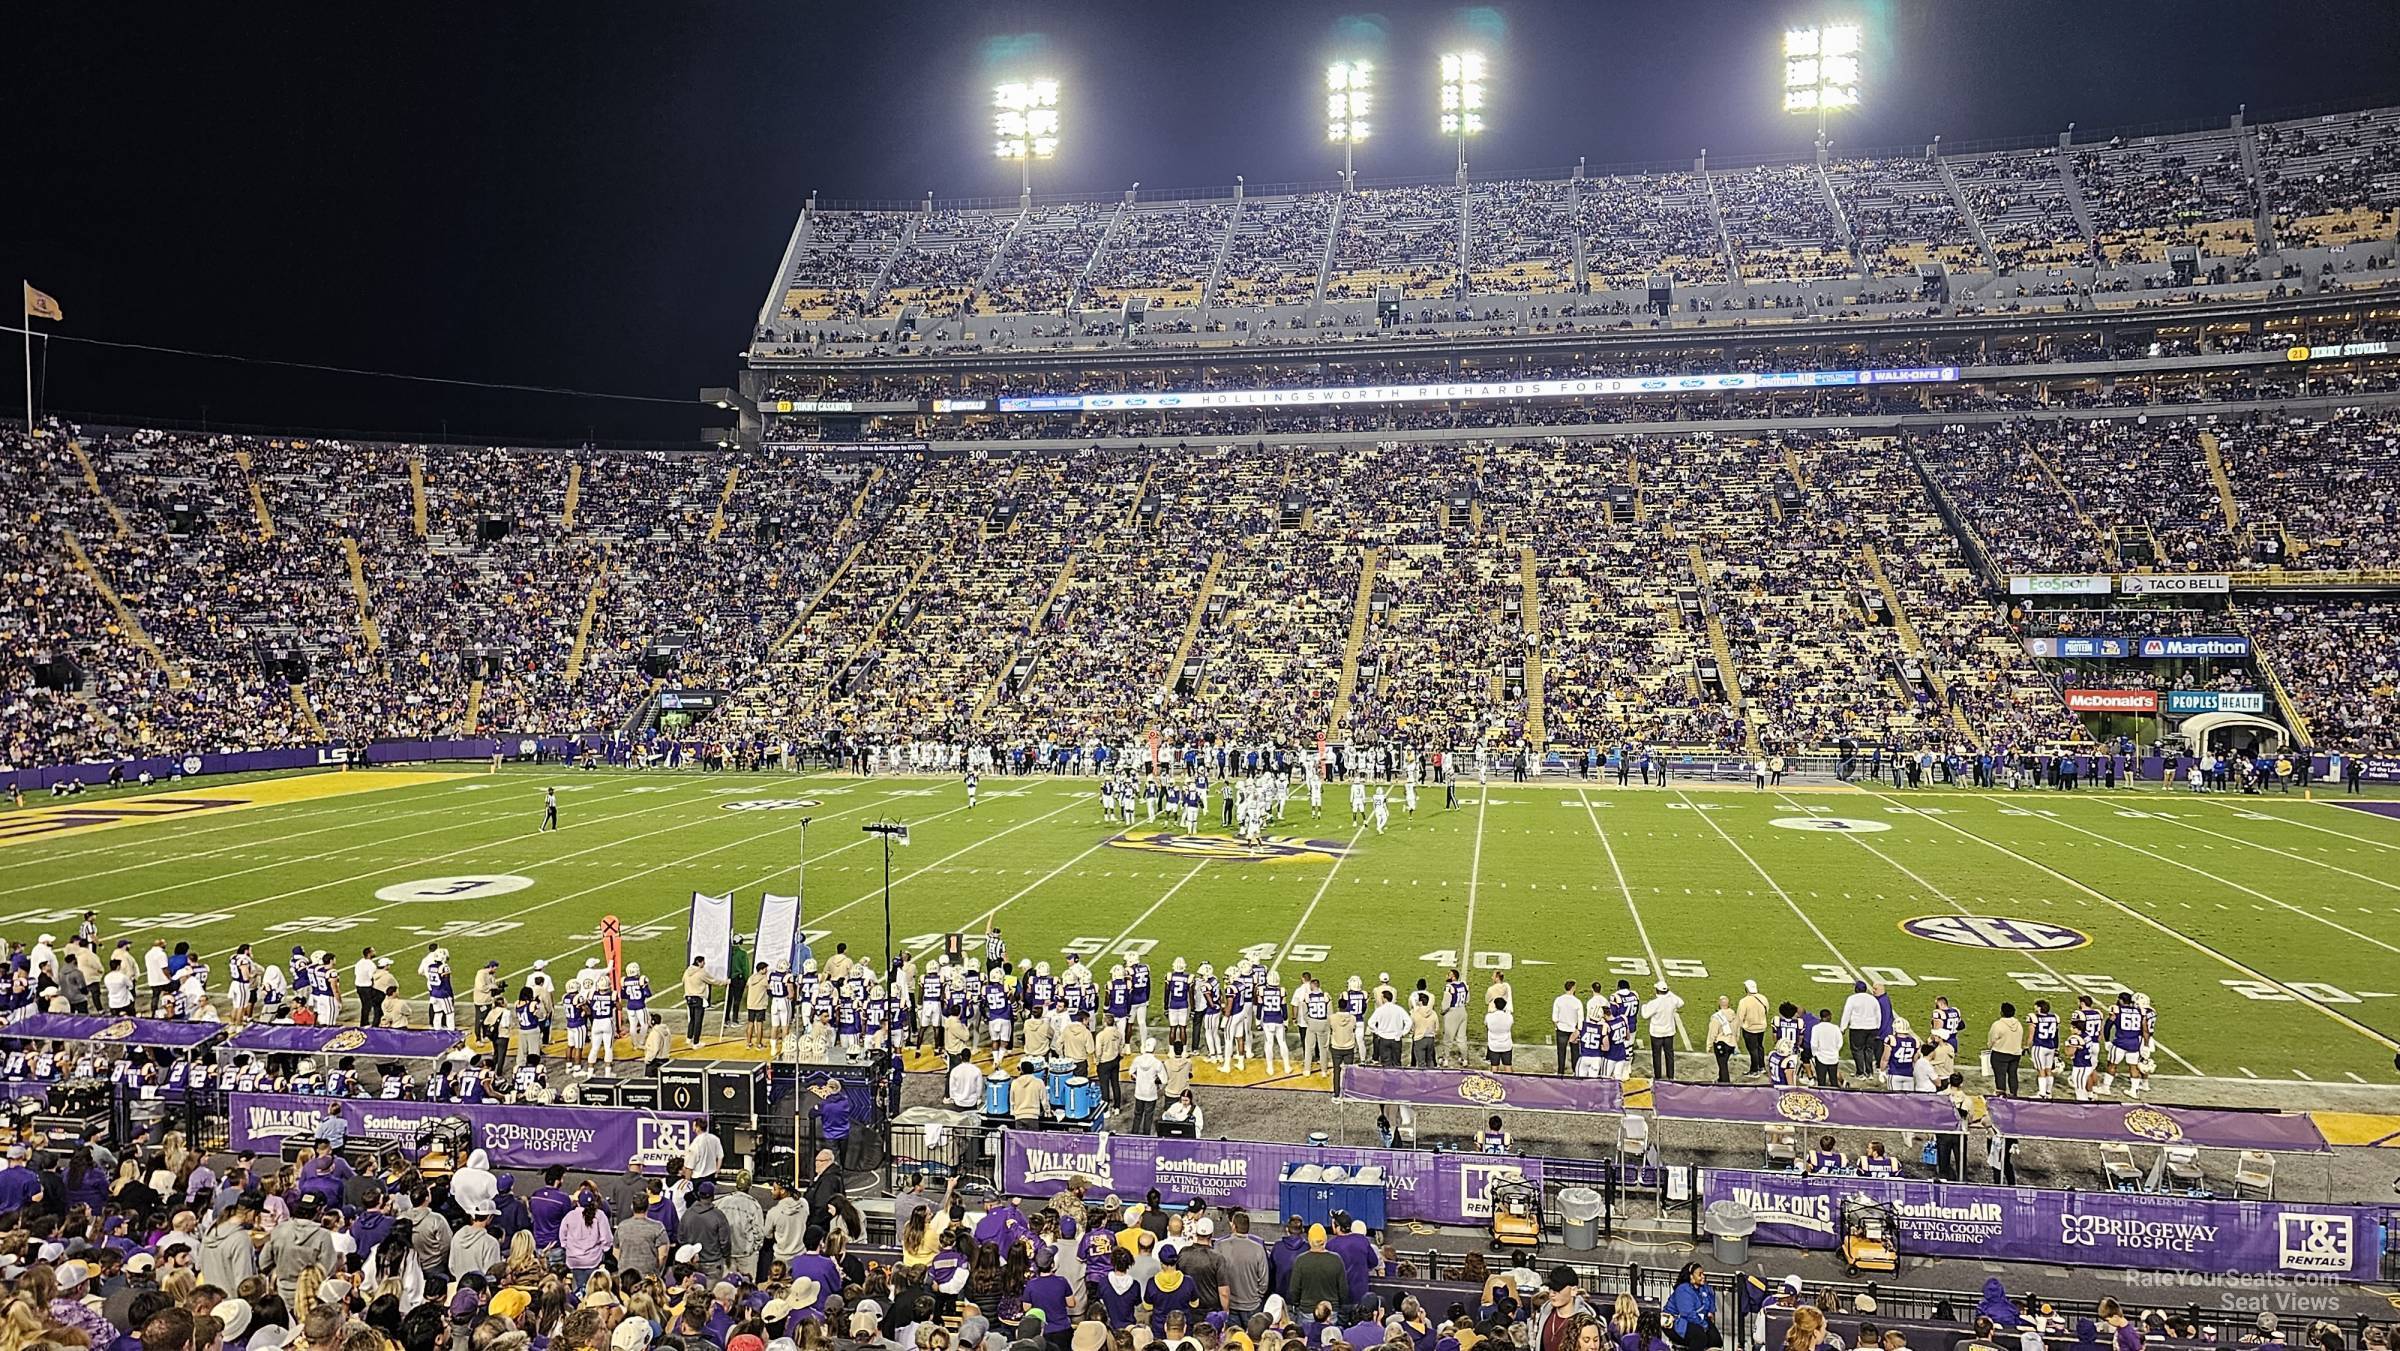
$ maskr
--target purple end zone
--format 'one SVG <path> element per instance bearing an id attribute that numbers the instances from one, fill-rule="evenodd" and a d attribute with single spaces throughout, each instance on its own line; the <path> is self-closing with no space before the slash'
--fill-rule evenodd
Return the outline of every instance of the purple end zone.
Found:
<path id="1" fill-rule="evenodd" d="M 2400 801 L 2339 801 L 2331 804 L 2345 808 L 2383 816 L 2400 820 Z"/>

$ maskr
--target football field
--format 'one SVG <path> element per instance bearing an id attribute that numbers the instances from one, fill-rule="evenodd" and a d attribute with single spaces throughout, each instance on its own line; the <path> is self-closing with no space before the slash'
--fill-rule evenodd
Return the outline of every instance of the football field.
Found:
<path id="1" fill-rule="evenodd" d="M 105 939 L 188 941 L 216 967 L 243 940 L 273 961 L 297 942 L 351 959 L 366 944 L 395 959 L 405 997 L 422 1013 L 415 962 L 428 943 L 446 944 L 462 980 L 488 957 L 519 975 L 538 957 L 572 970 L 597 952 L 601 917 L 619 917 L 627 947 L 672 1002 L 692 892 L 736 894 L 736 931 L 752 928 L 761 891 L 802 892 L 814 950 L 881 951 L 884 850 L 861 826 L 884 818 L 909 824 L 913 842 L 890 855 L 893 938 L 911 949 L 997 924 L 1018 960 L 1144 952 L 1154 964 L 1259 958 L 1326 977 L 1439 981 L 1446 965 L 1510 971 L 1520 997 L 1519 1042 L 1547 1044 L 1547 1005 L 1561 981 L 1669 980 L 1685 999 L 1686 1047 L 1696 1050 L 1714 1000 L 1753 978 L 1772 1000 L 1836 1008 L 1855 977 L 1882 981 L 1920 1029 L 1936 993 L 1965 1010 L 1971 1049 L 2001 1002 L 2146 991 L 2159 1011 L 2160 1074 L 2340 1084 L 2400 1082 L 2400 819 L 2326 796 L 2204 797 L 2175 793 L 1647 789 L 1565 783 L 1461 785 L 1455 810 L 1433 786 L 1383 834 L 1350 825 L 1346 787 L 1329 784 L 1321 819 L 1296 797 L 1274 848 L 1253 857 L 1224 838 L 1104 824 L 1091 780 L 988 778 L 972 811 L 957 780 L 510 769 L 497 774 L 365 771 L 191 786 L 0 813 L 0 933 L 26 943 L 98 909 Z M 559 787 L 562 828 L 538 832 L 543 787 Z"/>

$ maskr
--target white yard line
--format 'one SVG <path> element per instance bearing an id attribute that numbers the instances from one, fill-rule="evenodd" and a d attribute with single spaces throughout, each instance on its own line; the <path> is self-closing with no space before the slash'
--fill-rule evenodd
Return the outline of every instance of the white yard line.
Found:
<path id="1" fill-rule="evenodd" d="M 1458 954 L 1461 971 L 1474 969 L 1473 939 L 1478 899 L 1480 863 L 1490 793 L 1487 784 L 1479 792 L 1475 834 L 1472 848 L 1465 911 L 1464 932 Z"/>
<path id="2" fill-rule="evenodd" d="M 2046 818 L 2073 831 L 2238 890 L 2258 900 L 2312 920 L 2372 946 L 2400 955 L 2400 947 L 2363 933 L 2302 907 L 2286 902 L 2232 879 L 2141 846 L 2117 839 L 2058 817 Z M 2251 842 L 2198 827 L 2186 828 L 2238 844 L 2250 845 Z M 2316 862 L 2303 856 L 2261 845 L 2252 845 L 2300 862 Z M 2343 869 L 2333 869 L 2384 886 L 2394 885 Z M 2180 821 L 2170 817 L 2155 817 L 2171 824 L 2182 825 Z"/>
<path id="3" fill-rule="evenodd" d="M 1704 822 L 1750 866 L 1786 904 L 1854 980 L 1864 979 L 1859 969 L 1806 913 L 1793 896 L 1742 846 L 1714 820 L 1710 813 L 1702 810 L 1680 788 L 1675 793 L 1690 813 Z"/>
<path id="4" fill-rule="evenodd" d="M 1115 952 L 1118 946 L 1130 937 L 1160 909 L 1208 866 L 1209 860 L 1204 859 L 1196 864 L 1103 947 L 1099 953 L 1094 954 L 1093 963 L 1095 967 Z"/>
<path id="5" fill-rule="evenodd" d="M 343 877 L 240 903 L 223 909 L 237 910 L 414 869 L 451 858 L 495 849 L 512 841 L 499 841 L 479 844 Z M 533 868 L 542 867 L 610 849 L 696 824 L 690 820 L 676 820 L 658 828 L 626 836 L 610 838 L 581 849 L 522 864 L 511 863 L 505 866 Z M 624 819 L 676 807 L 702 805 L 688 800 L 668 800 L 651 806 L 561 828 L 559 832 Z M 388 902 L 351 913 L 358 916 L 377 914 L 417 902 Z M 202 955 L 210 959 L 234 951 L 231 946 Z M 547 902 L 510 912 L 517 915 L 544 908 Z M 865 809 L 867 802 L 834 815 Z M 750 835 L 743 840 L 755 840 L 760 836 Z"/>
<path id="6" fill-rule="evenodd" d="M 1291 933 L 1279 948 L 1270 966 L 1271 971 L 1278 969 L 1289 954 L 1336 878 L 1343 862 L 1348 858 L 1367 828 L 1362 826 L 1355 830 L 1342 853 L 1336 857 L 1322 882 L 1301 914 Z M 1462 970 L 1468 962 L 1462 955 Z"/>
<path id="7" fill-rule="evenodd" d="M 2360 1035 L 2394 1051 L 2400 1051 L 2400 1043 L 2319 1000 L 2300 993 L 2214 947 L 2201 942 L 2163 922 L 2043 862 L 1963 828 L 1944 815 L 1923 817 L 1964 837 L 2024 863 L 2107 906 L 2142 923 L 2237 972 L 2246 978 L 2260 981 L 2286 994 L 2291 1000 L 2305 1004 Z"/>
<path id="8" fill-rule="evenodd" d="M 2240 845 L 2261 850 L 2295 861 L 2321 867 L 2388 890 L 2400 891 L 2400 883 L 2363 873 L 2326 861 L 2260 842 L 2190 824 L 2177 816 L 2152 813 L 2155 817 L 2182 828 Z M 2400 949 L 2373 939 L 2365 939 L 2398 953 Z"/>
<path id="9" fill-rule="evenodd" d="M 895 875 L 891 883 L 895 889 L 903 883 L 943 866 L 953 860 L 1026 827 L 1048 820 L 1081 804 L 1080 795 L 1070 795 L 1069 800 L 1060 807 L 979 838 L 944 856 L 905 873 Z M 814 917 L 816 922 L 822 922 L 857 906 L 878 898 L 883 894 L 883 885 L 879 882 L 858 897 Z M 967 810 L 961 806 L 925 819 L 936 820 Z M 999 906 L 978 919 L 979 923 L 996 914 Z M 860 843 L 869 842 L 873 837 L 862 836 Z"/>
<path id="10" fill-rule="evenodd" d="M 81 881 L 166 865 L 184 863 L 242 850 L 264 847 L 280 848 L 290 841 L 328 832 L 358 829 L 362 822 L 345 821 L 307 830 L 275 833 L 269 840 L 242 842 L 179 855 L 152 855 L 118 867 L 92 871 L 77 871 L 74 881 Z M 453 802 L 413 811 L 375 815 L 371 823 L 375 824 L 459 811 L 458 803 Z M 0 889 L 0 896 L 54 888 L 56 881 L 45 881 Z M 340 849 L 327 852 L 336 853 L 383 842 L 379 840 L 353 840 Z M 271 827 L 285 824 L 293 818 L 287 817 L 261 823 Z M 45 867 L 59 860 L 36 860 L 32 866 Z M 122 854 L 125 843 L 121 841 L 109 851 Z M 345 810 L 355 811 L 362 804 L 352 801 Z M 395 839 L 414 838 L 406 835 L 386 838 Z M 613 793 L 603 796 L 616 797 L 624 794 Z M 132 897 L 112 898 L 112 902 Z M 307 861 L 292 858 L 289 862 Z"/>
<path id="11" fill-rule="evenodd" d="M 1665 981 L 1666 975 L 1609 837 L 1586 793 L 1578 786 L 1577 796 L 1603 847 L 1609 865 L 1630 914 L 1638 936 L 1650 965 L 1654 980 Z M 1694 1049 L 1680 1008 L 1676 1016 L 1679 1043 L 1684 1050 Z"/>
<path id="12" fill-rule="evenodd" d="M 1943 889 L 1872 844 L 1861 835 L 1850 834 L 1848 838 L 1880 859 L 1962 916 L 1974 913 Z M 2027 962 L 2036 966 L 2065 989 L 2073 990 L 2079 988 L 2037 953 L 2028 951 L 2022 954 Z M 2162 1041 L 2153 1041 L 2155 1047 L 2196 1075 L 2205 1076 L 2205 1071 Z M 1876 795 L 1896 806 L 1905 805 L 1880 793 Z"/>
<path id="13" fill-rule="evenodd" d="M 2280 824 L 2287 824 L 2326 834 L 2382 850 L 2400 852 L 2400 845 L 2318 825 L 2299 819 L 2299 815 L 2259 812 Z M 2222 800 L 2214 795 L 2202 794 L 2192 798 L 2177 799 L 2184 801 L 2196 801 L 2238 814 L 2246 809 L 2241 804 Z M 2301 803 L 2303 807 L 2339 806 L 2334 802 L 2315 801 Z"/>

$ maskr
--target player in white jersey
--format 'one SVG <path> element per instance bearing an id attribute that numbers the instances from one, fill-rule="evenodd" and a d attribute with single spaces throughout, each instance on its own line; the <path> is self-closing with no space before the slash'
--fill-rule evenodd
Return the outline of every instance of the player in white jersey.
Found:
<path id="1" fill-rule="evenodd" d="M 1274 776 L 1270 781 L 1273 801 L 1273 816 L 1278 823 L 1286 817 L 1291 791 L 1291 786 L 1288 772 Z"/>
<path id="2" fill-rule="evenodd" d="M 619 996 L 615 987 L 604 979 L 589 989 L 589 1063 L 595 1066 L 605 1064 L 613 1067 L 615 1060 Z"/>
<path id="3" fill-rule="evenodd" d="M 254 1002 L 254 993 L 259 970 L 258 964 L 251 954 L 251 945 L 246 943 L 239 946 L 229 961 L 229 978 L 228 991 L 232 1022 L 238 1025 L 249 1018 Z"/>
<path id="4" fill-rule="evenodd" d="M 969 770 L 964 777 L 968 810 L 972 811 L 977 804 L 979 785 L 979 776 L 974 770 Z"/>
<path id="5" fill-rule="evenodd" d="M 1352 779 L 1349 788 L 1350 810 L 1350 821 L 1354 827 L 1364 825 L 1367 815 L 1366 791 L 1362 779 Z"/>
<path id="6" fill-rule="evenodd" d="M 1409 817 L 1413 818 L 1417 807 L 1417 782 L 1413 769 L 1403 781 L 1403 796 L 1404 810 Z"/>
<path id="7" fill-rule="evenodd" d="M 1114 780 L 1104 776 L 1099 783 L 1098 794 L 1104 823 L 1114 823 L 1116 819 L 1116 788 Z"/>
<path id="8" fill-rule="evenodd" d="M 1380 787 L 1374 792 L 1372 818 L 1375 831 L 1378 835 L 1384 834 L 1388 826 L 1390 816 L 1388 797 L 1388 790 Z"/>
<path id="9" fill-rule="evenodd" d="M 1306 786 L 1312 819 L 1320 818 L 1322 811 L 1323 781 L 1311 765 L 1306 775 Z"/>

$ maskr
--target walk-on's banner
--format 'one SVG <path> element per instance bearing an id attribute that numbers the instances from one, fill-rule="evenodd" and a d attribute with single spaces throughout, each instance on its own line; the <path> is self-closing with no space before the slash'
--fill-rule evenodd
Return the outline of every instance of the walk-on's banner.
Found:
<path id="1" fill-rule="evenodd" d="M 703 962 L 712 978 L 727 980 L 732 936 L 733 895 L 710 896 L 694 891 L 692 899 L 687 963 L 695 960 Z"/>
<path id="2" fill-rule="evenodd" d="M 800 914 L 800 898 L 769 893 L 762 895 L 753 948 L 754 961 L 762 966 L 771 963 L 788 971 L 797 969 L 797 954 Z"/>

